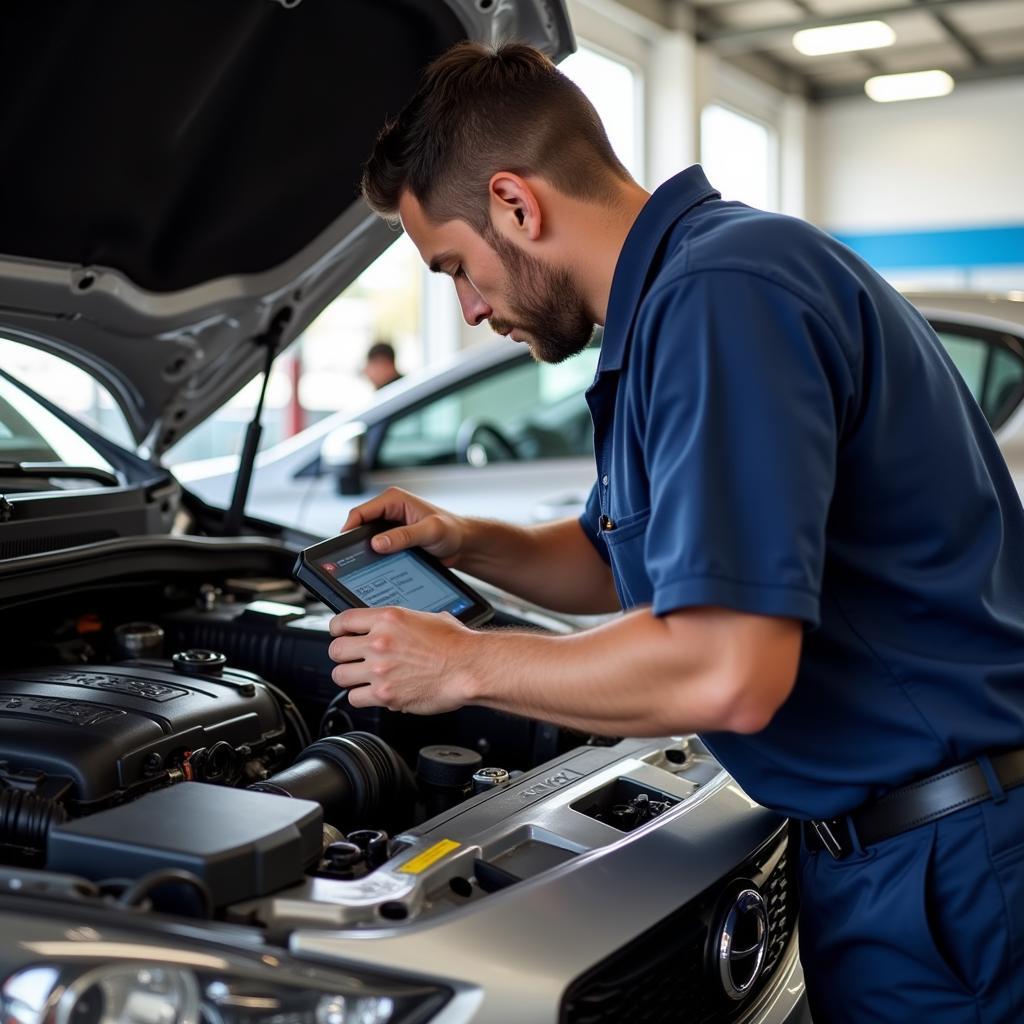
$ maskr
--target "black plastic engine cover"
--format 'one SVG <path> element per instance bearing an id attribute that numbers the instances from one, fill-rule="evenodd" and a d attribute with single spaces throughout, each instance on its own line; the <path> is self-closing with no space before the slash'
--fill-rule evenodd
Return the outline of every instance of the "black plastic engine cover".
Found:
<path id="1" fill-rule="evenodd" d="M 156 661 L 112 666 L 58 667 L 0 673 L 0 763 L 22 785 L 31 786 L 33 775 L 70 778 L 72 785 L 65 801 L 80 813 L 120 800 L 126 792 L 158 783 L 165 768 L 180 762 L 182 754 L 223 740 L 235 747 L 246 744 L 255 747 L 281 739 L 286 731 L 278 703 L 267 689 L 249 674 L 225 669 L 220 677 L 184 675 L 174 672 L 169 663 Z"/>
<path id="2" fill-rule="evenodd" d="M 148 873 L 172 867 L 190 871 L 205 883 L 216 907 L 270 893 L 301 880 L 305 868 L 317 859 L 322 847 L 322 808 L 314 802 L 269 794 L 185 782 L 147 795 L 129 804 L 51 828 L 48 839 L 47 865 L 50 869 L 100 880 L 113 877 L 136 879 Z"/>

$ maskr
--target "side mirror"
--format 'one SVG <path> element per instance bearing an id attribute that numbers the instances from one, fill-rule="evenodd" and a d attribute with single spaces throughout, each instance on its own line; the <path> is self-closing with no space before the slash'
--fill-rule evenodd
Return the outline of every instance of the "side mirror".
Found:
<path id="1" fill-rule="evenodd" d="M 337 474 L 337 492 L 341 495 L 355 495 L 362 494 L 365 489 L 361 465 L 357 463 L 339 467 Z"/>
<path id="2" fill-rule="evenodd" d="M 335 475 L 338 494 L 346 495 L 362 494 L 365 489 L 363 466 L 363 440 L 365 432 L 365 425 L 361 423 L 348 423 L 326 435 L 321 444 L 319 459 L 322 473 Z"/>

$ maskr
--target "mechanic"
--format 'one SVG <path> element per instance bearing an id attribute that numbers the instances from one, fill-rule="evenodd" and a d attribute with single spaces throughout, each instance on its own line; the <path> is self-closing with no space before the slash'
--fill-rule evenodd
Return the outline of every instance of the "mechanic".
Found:
<path id="1" fill-rule="evenodd" d="M 597 376 L 587 395 L 594 421 L 598 478 L 581 519 L 523 528 L 456 516 L 394 489 L 351 511 L 345 530 L 384 516 L 405 523 L 374 541 L 381 552 L 419 544 L 448 564 L 557 611 L 626 613 L 594 629 L 567 637 L 469 631 L 452 617 L 396 609 L 354 609 L 332 619 L 334 677 L 353 703 L 432 715 L 472 703 L 608 735 L 699 734 L 753 799 L 801 822 L 801 952 L 815 1021 L 1024 1021 L 1024 657 L 1024 511 L 987 423 L 926 320 L 852 252 L 804 222 L 721 200 L 698 166 L 685 170 L 648 195 L 617 161 L 591 104 L 544 56 L 528 47 L 462 44 L 435 61 L 409 105 L 383 129 L 364 172 L 363 193 L 377 213 L 397 216 L 429 267 L 452 276 L 465 317 L 529 345 L 537 359 L 556 363 L 584 349 L 596 323 L 605 325 Z"/>

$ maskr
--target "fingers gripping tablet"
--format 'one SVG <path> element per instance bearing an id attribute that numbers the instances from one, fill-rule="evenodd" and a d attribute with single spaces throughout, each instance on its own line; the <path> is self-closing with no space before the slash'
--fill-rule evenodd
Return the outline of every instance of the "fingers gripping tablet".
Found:
<path id="1" fill-rule="evenodd" d="M 305 549 L 298 555 L 293 572 L 294 577 L 336 613 L 354 607 L 398 606 L 420 611 L 449 612 L 468 626 L 481 625 L 492 616 L 493 610 L 485 599 L 428 553 L 419 548 L 412 548 L 390 554 L 378 554 L 371 546 L 371 537 L 399 525 L 382 520 L 349 531 Z"/>

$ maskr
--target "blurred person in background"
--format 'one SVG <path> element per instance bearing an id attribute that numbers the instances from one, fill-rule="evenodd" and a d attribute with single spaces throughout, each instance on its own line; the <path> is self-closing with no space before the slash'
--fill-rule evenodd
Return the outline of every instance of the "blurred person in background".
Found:
<path id="1" fill-rule="evenodd" d="M 403 377 L 396 367 L 396 357 L 395 350 L 392 344 L 386 341 L 380 340 L 371 345 L 367 353 L 364 374 L 377 390 Z"/>

